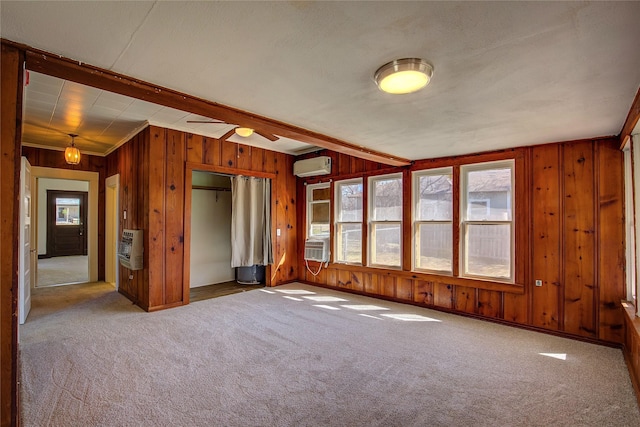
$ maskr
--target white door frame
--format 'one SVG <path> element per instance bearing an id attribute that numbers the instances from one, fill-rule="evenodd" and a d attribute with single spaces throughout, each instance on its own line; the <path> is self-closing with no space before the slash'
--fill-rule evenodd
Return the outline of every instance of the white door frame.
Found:
<path id="1" fill-rule="evenodd" d="M 105 182 L 105 281 L 114 284 L 117 290 L 119 286 L 119 276 L 118 259 L 117 255 L 120 230 L 119 217 L 119 199 L 120 175 L 116 174 L 107 178 Z"/>
<path id="2" fill-rule="evenodd" d="M 89 282 L 94 282 L 98 280 L 98 200 L 99 192 L 98 187 L 99 173 L 95 172 L 71 170 L 32 166 L 31 171 L 33 178 L 48 178 L 73 180 L 89 182 L 88 207 L 88 221 L 87 250 L 89 269 Z M 37 223 L 37 228 L 41 225 Z"/>
<path id="3" fill-rule="evenodd" d="M 25 156 L 21 158 L 20 183 L 20 196 L 19 209 L 20 213 L 19 224 L 20 235 L 19 240 L 19 287 L 18 291 L 19 297 L 18 309 L 19 319 L 19 324 L 24 324 L 31 308 L 31 293 L 32 285 L 31 280 L 32 274 L 31 269 L 33 256 L 36 255 L 32 251 L 32 229 L 33 225 L 32 216 L 32 189 L 31 166 Z"/>

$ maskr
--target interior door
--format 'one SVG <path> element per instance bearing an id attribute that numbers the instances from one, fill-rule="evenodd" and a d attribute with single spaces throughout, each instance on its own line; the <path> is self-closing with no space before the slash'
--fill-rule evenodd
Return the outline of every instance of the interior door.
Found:
<path id="1" fill-rule="evenodd" d="M 20 177 L 20 230 L 19 245 L 20 249 L 19 264 L 19 304 L 18 311 L 20 324 L 24 324 L 30 310 L 31 304 L 31 262 L 32 258 L 31 243 L 31 166 L 25 157 L 22 157 Z"/>
<path id="2" fill-rule="evenodd" d="M 82 255 L 87 255 L 87 235 L 86 231 L 87 203 L 88 196 L 86 192 L 51 190 L 47 190 L 47 257 Z"/>

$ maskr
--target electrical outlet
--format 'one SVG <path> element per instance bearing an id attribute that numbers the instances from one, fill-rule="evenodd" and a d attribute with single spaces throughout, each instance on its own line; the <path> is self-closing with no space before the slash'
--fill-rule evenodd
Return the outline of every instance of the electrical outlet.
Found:
<path id="1" fill-rule="evenodd" d="M 282 229 L 278 228 L 277 227 L 276 234 L 278 237 L 281 236 L 281 230 Z"/>
<path id="2" fill-rule="evenodd" d="M 535 280 L 535 286 L 540 287 L 544 286 L 543 285 L 543 281 L 541 280 Z"/>

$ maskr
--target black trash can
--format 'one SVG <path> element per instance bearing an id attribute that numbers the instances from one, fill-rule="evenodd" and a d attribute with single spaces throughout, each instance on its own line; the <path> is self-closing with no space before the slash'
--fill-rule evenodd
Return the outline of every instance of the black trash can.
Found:
<path id="1" fill-rule="evenodd" d="M 255 265 L 251 266 L 236 267 L 236 281 L 241 284 L 260 284 L 264 283 L 265 273 L 265 266 L 261 265 Z"/>

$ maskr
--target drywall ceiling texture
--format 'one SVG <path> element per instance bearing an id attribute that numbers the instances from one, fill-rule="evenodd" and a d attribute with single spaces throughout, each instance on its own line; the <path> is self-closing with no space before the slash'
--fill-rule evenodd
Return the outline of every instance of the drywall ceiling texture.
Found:
<path id="1" fill-rule="evenodd" d="M 217 102 L 223 103 L 377 150 L 412 159 L 429 158 L 524 145 L 618 134 L 640 83 L 640 26 L 640 2 L 408 2 L 187 2 L 2 2 L 2 37 Z M 396 97 L 379 92 L 371 79 L 377 67 L 396 58 L 421 56 L 436 67 L 432 83 L 422 92 Z"/>

